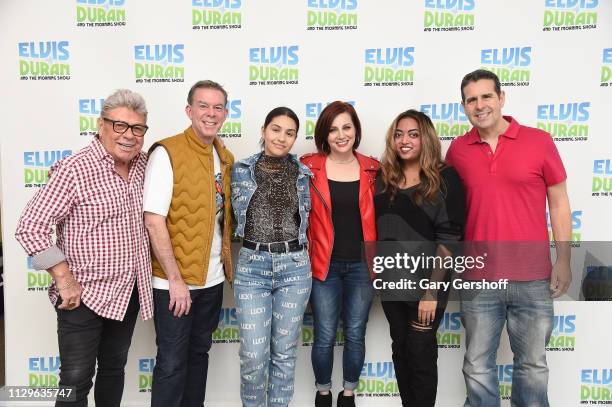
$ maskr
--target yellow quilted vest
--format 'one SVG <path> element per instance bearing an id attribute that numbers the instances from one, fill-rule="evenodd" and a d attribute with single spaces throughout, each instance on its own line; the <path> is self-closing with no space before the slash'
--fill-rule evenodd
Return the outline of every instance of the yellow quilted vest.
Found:
<path id="1" fill-rule="evenodd" d="M 162 140 L 151 146 L 150 151 L 161 145 L 168 151 L 173 171 L 173 190 L 172 199 L 166 222 L 176 260 L 182 277 L 186 284 L 203 286 L 206 280 L 213 236 L 216 206 L 215 195 L 215 184 L 213 168 L 213 144 L 220 158 L 224 200 L 224 209 L 221 256 L 226 277 L 230 283 L 232 279 L 232 269 L 230 245 L 231 239 L 231 170 L 234 160 L 233 156 L 216 138 L 211 146 L 200 141 L 191 127 L 182 133 Z M 152 251 L 152 263 L 153 275 L 168 279 Z"/>

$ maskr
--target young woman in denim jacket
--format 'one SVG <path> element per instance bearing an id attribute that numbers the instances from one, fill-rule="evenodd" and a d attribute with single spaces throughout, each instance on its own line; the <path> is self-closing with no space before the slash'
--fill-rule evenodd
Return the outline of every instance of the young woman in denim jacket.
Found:
<path id="1" fill-rule="evenodd" d="M 357 152 L 361 137 L 361 126 L 354 107 L 347 102 L 335 101 L 322 110 L 315 128 L 315 141 L 318 153 L 306 155 L 300 160 L 314 172 L 311 181 L 312 200 L 313 204 L 308 232 L 313 276 L 311 303 L 314 321 L 314 342 L 311 356 L 317 391 L 315 399 L 315 407 L 332 407 L 331 381 L 337 325 L 342 316 L 344 333 L 343 366 L 343 390 L 338 394 L 338 407 L 355 407 L 354 391 L 358 384 L 365 357 L 365 334 L 373 292 L 370 276 L 362 255 L 363 242 L 376 241 L 375 219 L 373 197 L 378 161 Z"/>
<path id="2" fill-rule="evenodd" d="M 303 315 L 309 298 L 311 286 L 311 271 L 307 248 L 306 232 L 310 207 L 309 178 L 312 173 L 289 152 L 297 137 L 299 121 L 295 113 L 287 107 L 278 107 L 268 113 L 261 131 L 263 151 L 235 163 L 232 174 L 232 205 L 238 223 L 236 234 L 244 239 L 234 277 L 234 294 L 241 339 L 240 349 L 241 397 L 244 407 L 267 406 L 287 406 L 293 397 L 296 354 Z"/>

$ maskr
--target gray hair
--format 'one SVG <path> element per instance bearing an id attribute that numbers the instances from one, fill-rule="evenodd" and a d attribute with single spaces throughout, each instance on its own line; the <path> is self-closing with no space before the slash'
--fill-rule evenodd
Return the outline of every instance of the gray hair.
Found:
<path id="1" fill-rule="evenodd" d="M 188 93 L 187 101 L 188 105 L 192 105 L 194 92 L 198 89 L 214 89 L 220 91 L 223 95 L 227 105 L 228 96 L 227 91 L 223 87 L 223 86 L 216 82 L 211 80 L 200 80 L 193 85 L 190 89 Z"/>
<path id="2" fill-rule="evenodd" d="M 113 109 L 120 107 L 126 107 L 143 116 L 146 122 L 148 112 L 146 106 L 144 99 L 141 95 L 128 89 L 118 89 L 105 99 L 101 113 L 101 117 L 105 116 L 105 113 Z"/>

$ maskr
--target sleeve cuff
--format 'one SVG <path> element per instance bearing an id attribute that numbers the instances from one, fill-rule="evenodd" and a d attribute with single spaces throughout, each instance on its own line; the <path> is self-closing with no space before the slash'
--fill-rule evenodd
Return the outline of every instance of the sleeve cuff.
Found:
<path id="1" fill-rule="evenodd" d="M 64 253 L 55 245 L 37 254 L 32 257 L 32 265 L 34 269 L 39 270 L 46 270 L 66 260 Z"/>

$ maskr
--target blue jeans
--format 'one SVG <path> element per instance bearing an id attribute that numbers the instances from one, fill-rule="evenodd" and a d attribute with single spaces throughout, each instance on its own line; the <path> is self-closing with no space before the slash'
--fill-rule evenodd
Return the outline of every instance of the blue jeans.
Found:
<path id="1" fill-rule="evenodd" d="M 502 329 L 506 321 L 511 348 L 514 354 L 511 399 L 511 407 L 549 407 L 547 394 L 548 372 L 545 347 L 549 340 L 553 326 L 553 303 L 548 280 L 522 282 L 510 282 L 506 290 L 486 290 L 465 292 L 461 292 L 461 307 L 462 317 L 466 332 L 466 351 L 464 359 L 463 370 L 467 391 L 467 399 L 463 407 L 491 407 L 500 406 L 498 374 L 496 366 L 496 356 Z"/>
<path id="2" fill-rule="evenodd" d="M 157 356 L 153 376 L 151 403 L 151 407 L 202 407 L 205 398 L 208 364 L 209 357 L 208 353 L 212 344 L 212 334 L 218 323 L 223 294 L 223 283 L 204 289 L 190 290 L 192 302 L 190 313 L 181 317 L 175 317 L 169 308 L 169 290 L 153 289 L 154 303 L 154 322 L 156 334 Z"/>
<path id="3" fill-rule="evenodd" d="M 311 290 L 311 276 L 310 263 L 307 250 L 279 254 L 243 248 L 239 252 L 239 259 L 234 276 L 234 295 L 236 307 L 236 314 L 241 336 L 240 349 L 241 398 L 244 407 L 277 406 L 287 407 L 293 396 L 296 355 L 303 316 Z"/>
<path id="4" fill-rule="evenodd" d="M 342 317 L 343 322 L 345 343 L 343 353 L 343 388 L 349 390 L 353 390 L 357 387 L 365 356 L 365 336 L 367 323 L 373 295 L 373 289 L 366 265 L 362 262 L 349 262 L 331 261 L 326 281 L 314 279 L 311 300 L 314 322 L 314 343 L 312 349 L 311 358 L 316 381 L 317 390 L 330 390 L 332 386 L 331 379 L 333 364 L 333 352 L 339 318 Z"/>

